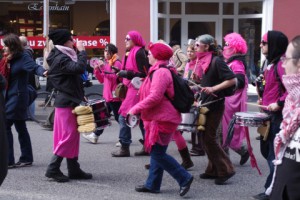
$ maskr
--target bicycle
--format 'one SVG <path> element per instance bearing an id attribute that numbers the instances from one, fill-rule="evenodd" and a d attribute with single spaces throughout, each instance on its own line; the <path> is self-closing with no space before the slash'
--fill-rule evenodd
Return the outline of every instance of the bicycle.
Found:
<path id="1" fill-rule="evenodd" d="M 36 122 L 44 128 L 52 130 L 53 129 L 54 119 L 54 105 L 55 97 L 57 93 L 57 91 L 53 89 L 51 92 L 46 91 L 42 91 L 37 93 L 37 97 L 35 100 L 35 110 L 33 114 L 29 109 L 29 115 L 32 120 Z M 92 92 L 87 94 L 84 96 L 88 99 L 103 99 L 102 94 L 96 92 Z"/>

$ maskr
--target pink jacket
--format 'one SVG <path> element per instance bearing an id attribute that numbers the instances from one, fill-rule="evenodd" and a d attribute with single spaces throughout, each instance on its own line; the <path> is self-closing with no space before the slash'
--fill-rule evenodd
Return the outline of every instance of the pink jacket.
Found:
<path id="1" fill-rule="evenodd" d="M 110 66 L 107 61 L 106 63 L 101 69 L 97 68 L 94 70 L 94 74 L 100 83 L 103 83 L 104 88 L 103 89 L 103 97 L 106 101 L 107 102 L 112 102 L 121 101 L 121 99 L 114 96 L 114 92 L 117 85 L 117 80 L 118 78 L 116 74 L 109 74 L 104 72 L 113 72 L 111 66 Z M 114 64 L 114 66 L 120 69 L 121 69 L 121 62 L 117 60 Z"/>

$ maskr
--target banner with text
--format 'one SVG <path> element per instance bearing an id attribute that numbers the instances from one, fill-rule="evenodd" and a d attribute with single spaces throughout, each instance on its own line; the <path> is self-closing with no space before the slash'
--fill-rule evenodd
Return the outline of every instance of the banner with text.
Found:
<path id="1" fill-rule="evenodd" d="M 97 48 L 104 49 L 106 45 L 110 42 L 110 37 L 108 36 L 73 36 L 73 38 L 76 42 L 78 41 L 82 41 L 86 49 L 93 49 Z M 32 37 L 27 37 L 29 45 L 32 49 L 43 49 L 45 46 L 46 39 L 44 37 L 38 36 L 34 36 Z M 3 49 L 4 44 L 3 43 L 3 37 L 0 36 L 0 49 Z"/>

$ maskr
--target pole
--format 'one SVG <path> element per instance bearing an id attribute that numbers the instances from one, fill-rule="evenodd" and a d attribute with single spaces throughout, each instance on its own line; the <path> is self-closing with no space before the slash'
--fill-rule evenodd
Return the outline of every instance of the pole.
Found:
<path id="1" fill-rule="evenodd" d="M 49 0 L 43 0 L 43 36 L 46 37 L 48 36 L 49 30 Z"/>

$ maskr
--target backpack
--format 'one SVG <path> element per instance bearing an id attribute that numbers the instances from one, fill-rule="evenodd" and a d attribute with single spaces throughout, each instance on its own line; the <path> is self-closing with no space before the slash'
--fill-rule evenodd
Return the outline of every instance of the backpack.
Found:
<path id="1" fill-rule="evenodd" d="M 229 87 L 222 90 L 221 89 L 221 93 L 222 91 L 225 97 L 234 95 L 236 90 L 236 86 L 234 83 L 234 85 Z M 214 57 L 213 57 L 212 61 L 211 63 L 213 67 L 216 63 L 217 56 L 216 56 Z"/>
<path id="2" fill-rule="evenodd" d="M 169 69 L 169 70 L 171 73 L 173 81 L 174 91 L 174 98 L 172 99 L 167 96 L 167 94 L 164 95 L 171 101 L 171 102 L 174 107 L 181 113 L 188 113 L 190 110 L 194 102 L 194 94 L 192 90 L 190 88 L 187 81 L 182 78 L 182 77 L 178 75 L 170 69 L 170 66 L 159 66 L 161 67 Z M 152 77 L 153 73 L 150 75 L 150 79 L 152 79 Z"/>

